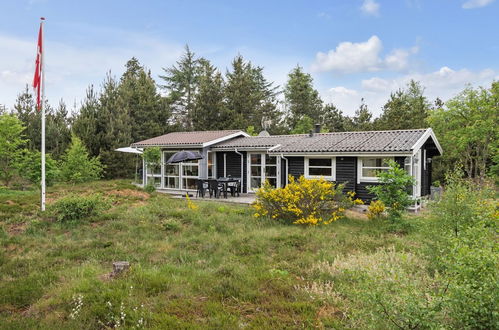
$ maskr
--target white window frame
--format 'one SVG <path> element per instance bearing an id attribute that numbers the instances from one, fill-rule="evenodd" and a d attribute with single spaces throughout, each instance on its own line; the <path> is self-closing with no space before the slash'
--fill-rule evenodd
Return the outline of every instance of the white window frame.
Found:
<path id="1" fill-rule="evenodd" d="M 326 156 L 307 156 L 309 157 L 305 157 L 305 158 L 304 172 L 305 178 L 314 179 L 323 178 L 330 181 L 336 181 L 336 157 Z M 331 176 L 310 175 L 309 173 L 309 169 L 312 168 L 330 168 L 327 166 L 310 166 L 309 164 L 309 160 L 312 159 L 330 159 L 331 161 Z"/>
<path id="2" fill-rule="evenodd" d="M 149 164 L 146 164 L 148 163 L 144 161 L 145 169 L 145 182 L 144 186 L 149 184 L 151 183 L 157 188 L 162 188 L 163 182 L 163 175 L 162 177 L 163 171 L 163 165 L 162 167 L 163 159 L 163 155 L 161 152 L 160 164 L 159 173 L 149 173 Z M 154 183 L 156 182 L 155 178 L 159 178 L 159 184 Z"/>
<path id="3" fill-rule="evenodd" d="M 378 156 L 371 156 L 367 157 L 358 157 L 358 183 L 363 182 L 379 182 L 379 181 L 378 177 L 367 177 L 363 176 L 363 169 L 377 169 L 381 170 L 385 169 L 389 169 L 391 167 L 385 166 L 378 167 L 376 166 L 363 166 L 363 160 L 368 159 L 379 159 L 377 158 L 385 159 L 389 159 L 394 160 L 394 157 Z"/>
<path id="4" fill-rule="evenodd" d="M 207 153 L 206 172 L 209 179 L 216 179 L 217 176 L 216 171 L 216 152 L 212 151 L 207 151 Z M 212 176 L 209 176 L 209 162 L 211 156 L 212 166 Z"/>
<path id="5" fill-rule="evenodd" d="M 170 190 L 179 190 L 190 191 L 194 191 L 197 189 L 188 189 L 184 187 L 183 183 L 183 179 L 199 179 L 200 171 L 201 167 L 200 166 L 200 162 L 194 163 L 182 163 L 184 162 L 177 163 L 179 167 L 179 175 L 174 177 L 178 177 L 179 181 L 179 188 L 166 188 L 166 175 L 165 166 L 167 166 L 166 161 L 168 160 L 164 156 L 165 153 L 175 153 L 180 150 L 163 149 L 162 151 L 161 174 L 162 172 L 161 185 L 162 183 L 161 189 Z M 198 176 L 189 176 L 183 175 L 183 165 L 193 165 L 198 167 Z M 198 151 L 200 150 L 195 150 Z"/>
<path id="6" fill-rule="evenodd" d="M 262 186 L 267 178 L 265 174 L 266 162 L 266 157 L 267 153 L 255 152 L 249 152 L 246 157 L 247 167 L 246 173 L 247 189 L 249 193 L 254 193 L 257 188 L 255 190 L 251 188 L 251 177 L 252 179 L 251 170 L 251 155 L 256 154 L 261 155 L 261 163 L 259 164 L 261 168 L 261 177 Z M 276 166 L 276 188 L 281 187 L 281 159 L 279 155 L 273 155 L 273 153 L 270 157 L 276 157 L 276 163 L 269 166 Z"/>

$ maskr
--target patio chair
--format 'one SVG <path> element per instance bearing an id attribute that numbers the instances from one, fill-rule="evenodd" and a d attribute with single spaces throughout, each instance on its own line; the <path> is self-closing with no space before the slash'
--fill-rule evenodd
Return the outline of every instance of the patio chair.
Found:
<path id="1" fill-rule="evenodd" d="M 236 196 L 236 194 L 238 198 L 240 195 L 240 178 L 231 178 L 238 181 L 236 181 L 227 183 L 227 189 L 230 193 L 232 197 Z"/>
<path id="2" fill-rule="evenodd" d="M 196 193 L 196 197 L 200 197 L 204 198 L 207 187 L 208 189 L 208 184 L 204 181 L 206 180 L 199 179 L 197 180 L 196 181 L 197 190 Z"/>
<path id="3" fill-rule="evenodd" d="M 217 179 L 211 179 L 208 181 L 210 198 L 213 196 L 216 198 L 219 198 L 222 192 L 223 194 L 224 192 L 224 196 L 226 196 L 226 194 L 224 191 L 224 185 L 216 180 Z"/>

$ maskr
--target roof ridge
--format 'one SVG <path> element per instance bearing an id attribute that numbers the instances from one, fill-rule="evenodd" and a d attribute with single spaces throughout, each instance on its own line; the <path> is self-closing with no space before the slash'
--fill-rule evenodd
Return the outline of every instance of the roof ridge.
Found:
<path id="1" fill-rule="evenodd" d="M 400 132 L 408 132 L 421 131 L 425 131 L 429 128 L 420 128 L 416 129 L 410 129 L 388 130 L 380 130 L 358 131 L 350 131 L 336 132 L 314 133 L 314 135 L 326 135 L 343 134 L 350 133 L 354 134 L 369 133 L 379 133 Z M 294 136 L 307 136 L 310 134 L 306 133 L 302 133 L 298 134 L 283 134 L 279 135 L 261 136 L 250 136 L 246 138 L 272 138 Z"/>

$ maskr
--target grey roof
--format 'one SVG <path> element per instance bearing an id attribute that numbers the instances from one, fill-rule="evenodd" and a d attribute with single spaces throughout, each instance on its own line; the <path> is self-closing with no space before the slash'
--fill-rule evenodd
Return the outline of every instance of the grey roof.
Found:
<path id="1" fill-rule="evenodd" d="M 135 147 L 159 146 L 163 146 L 168 147 L 168 146 L 189 145 L 202 145 L 209 142 L 216 140 L 225 138 L 229 138 L 232 134 L 240 133 L 240 135 L 248 135 L 240 130 L 220 130 L 218 131 L 202 131 L 180 132 L 174 132 L 163 135 L 138 142 L 131 144 Z"/>
<path id="2" fill-rule="evenodd" d="M 266 137 L 241 137 L 217 144 L 212 148 L 217 149 L 226 149 L 239 148 L 243 149 L 260 148 L 272 148 L 269 152 L 282 153 L 319 152 L 329 152 L 333 153 L 340 152 L 406 152 L 411 151 L 413 147 L 423 135 L 427 129 L 413 129 L 411 130 L 373 131 L 351 132 L 317 133 L 312 136 L 307 134 L 287 135 L 282 135 Z"/>

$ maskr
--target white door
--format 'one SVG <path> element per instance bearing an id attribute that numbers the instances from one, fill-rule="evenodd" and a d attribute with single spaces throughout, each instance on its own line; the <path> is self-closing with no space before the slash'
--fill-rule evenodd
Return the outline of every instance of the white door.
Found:
<path id="1" fill-rule="evenodd" d="M 413 176 L 416 181 L 416 183 L 414 187 L 415 191 L 414 190 L 413 196 L 417 198 L 421 196 L 421 148 L 415 155 L 413 158 Z"/>
<path id="2" fill-rule="evenodd" d="M 248 169 L 247 173 L 248 181 L 248 190 L 252 192 L 261 187 L 266 180 L 274 187 L 279 187 L 280 182 L 279 178 L 280 174 L 280 161 L 279 157 L 261 153 L 248 153 Z"/>

